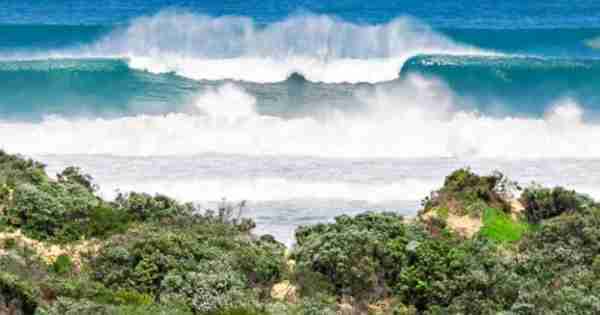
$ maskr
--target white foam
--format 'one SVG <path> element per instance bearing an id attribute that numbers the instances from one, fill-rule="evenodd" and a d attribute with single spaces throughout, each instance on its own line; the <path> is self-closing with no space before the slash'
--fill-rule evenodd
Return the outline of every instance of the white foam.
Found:
<path id="1" fill-rule="evenodd" d="M 331 16 L 307 14 L 291 16 L 281 21 L 262 26 L 245 17 L 213 17 L 169 10 L 161 12 L 153 16 L 137 18 L 125 27 L 116 30 L 94 43 L 86 46 L 26 55 L 2 55 L 0 59 L 91 58 L 126 58 L 132 68 L 158 73 L 170 72 L 193 79 L 217 80 L 228 79 L 258 82 L 276 82 L 285 80 L 293 73 L 299 73 L 309 80 L 320 82 L 373 82 L 387 81 L 397 78 L 402 66 L 410 57 L 420 54 L 470 55 L 492 54 L 470 46 L 457 43 L 416 20 L 408 17 L 399 17 L 386 24 L 368 25 L 351 23 Z"/>
<path id="2" fill-rule="evenodd" d="M 227 83 L 217 88 L 210 88 L 197 98 L 195 104 L 195 109 L 214 118 L 223 117 L 234 120 L 241 118 L 255 115 L 256 111 L 256 98 L 246 93 L 241 89 L 237 88 L 233 83 Z"/>
<path id="3" fill-rule="evenodd" d="M 149 193 L 163 193 L 183 201 L 206 202 L 218 201 L 224 198 L 234 201 L 249 199 L 254 202 L 260 202 L 278 200 L 343 200 L 347 202 L 354 200 L 376 204 L 377 203 L 404 200 L 418 200 L 427 195 L 435 184 L 412 179 L 403 180 L 386 184 L 366 183 L 357 183 L 338 181 L 308 181 L 266 177 L 249 179 L 237 178 L 196 179 L 174 180 L 160 180 L 129 182 L 124 179 L 117 183 L 103 183 L 102 188 L 103 195 L 108 198 L 114 197 L 117 189 L 121 191 L 141 191 Z"/>
<path id="4" fill-rule="evenodd" d="M 374 25 L 362 25 L 346 22 L 330 16 L 320 15 L 299 15 L 262 27 L 257 26 L 251 19 L 240 17 L 212 17 L 166 11 L 153 16 L 137 19 L 125 30 L 115 32 L 88 49 L 93 51 L 112 52 L 116 54 L 128 56 L 132 67 L 153 72 L 172 72 L 195 79 L 231 79 L 258 82 L 274 82 L 284 80 L 296 71 L 309 80 L 323 82 L 375 82 L 391 80 L 397 77 L 403 63 L 409 58 L 418 54 L 483 54 L 481 50 L 454 42 L 414 19 L 401 17 L 386 24 Z"/>
<path id="5" fill-rule="evenodd" d="M 544 118 L 488 117 L 457 106 L 458 100 L 442 82 L 410 75 L 406 80 L 357 92 L 356 99 L 364 104 L 364 110 L 343 112 L 337 111 L 318 119 L 310 117 L 286 119 L 279 117 L 260 115 L 254 110 L 254 98 L 237 85 L 227 84 L 198 96 L 197 106 L 203 114 L 196 109 L 186 113 L 174 113 L 162 116 L 144 115 L 111 119 L 67 119 L 59 117 L 49 117 L 40 122 L 0 122 L 0 145 L 9 151 L 31 154 L 105 154 L 129 156 L 190 155 L 214 152 L 227 154 L 308 156 L 354 158 L 472 157 L 520 159 L 525 158 L 559 158 L 563 157 L 600 158 L 600 147 L 592 145 L 600 136 L 600 126 L 582 120 L 582 109 L 571 101 L 559 100 Z"/>

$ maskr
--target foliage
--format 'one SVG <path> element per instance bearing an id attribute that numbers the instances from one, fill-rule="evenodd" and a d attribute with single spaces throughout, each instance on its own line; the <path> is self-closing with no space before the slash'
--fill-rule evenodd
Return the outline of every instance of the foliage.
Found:
<path id="1" fill-rule="evenodd" d="M 245 280 L 242 275 L 229 268 L 222 268 L 226 270 L 198 272 L 172 272 L 165 277 L 161 284 L 161 300 L 166 302 L 171 301 L 184 301 L 195 313 L 209 313 L 221 310 L 235 308 L 243 305 L 244 301 L 250 300 L 244 291 L 246 285 Z"/>
<path id="2" fill-rule="evenodd" d="M 293 257 L 297 260 L 299 269 L 305 269 L 319 273 L 332 283 L 337 294 L 348 294 L 367 299 L 372 299 L 383 295 L 387 289 L 385 278 L 389 266 L 394 264 L 393 257 L 387 255 L 386 242 L 402 247 L 406 242 L 406 232 L 402 217 L 392 213 L 364 213 L 353 218 L 346 216 L 336 217 L 334 224 L 321 224 L 310 227 L 302 227 L 296 232 L 297 244 Z"/>
<path id="3" fill-rule="evenodd" d="M 519 248 L 520 258 L 515 267 L 519 275 L 523 278 L 522 292 L 516 304 L 523 308 L 527 306 L 537 312 L 548 313 L 562 313 L 595 314 L 600 310 L 600 274 L 594 269 L 600 250 L 600 210 L 595 208 L 572 213 L 566 213 L 558 217 L 542 222 L 540 227 L 536 233 L 529 234 L 521 243 Z"/>
<path id="4" fill-rule="evenodd" d="M 35 314 L 38 315 L 192 315 L 193 313 L 179 304 L 165 304 L 137 305 L 119 305 L 99 304 L 88 300 L 82 299 L 76 300 L 68 298 L 59 298 L 56 302 L 49 306 L 38 308 Z"/>
<path id="5" fill-rule="evenodd" d="M 120 193 L 116 198 L 115 204 L 119 207 L 126 210 L 126 212 L 138 221 L 157 220 L 164 218 L 169 218 L 190 215 L 195 212 L 199 211 L 192 203 L 181 204 L 173 199 L 163 195 L 158 194 L 154 196 L 144 193 L 131 192 L 126 194 Z"/>
<path id="6" fill-rule="evenodd" d="M 70 256 L 64 255 L 66 254 L 62 254 L 57 257 L 55 262 L 52 265 L 52 267 L 53 271 L 59 274 L 66 274 L 72 272 L 73 268 L 73 263 Z"/>
<path id="7" fill-rule="evenodd" d="M 112 289 L 124 288 L 148 294 L 165 303 L 174 300 L 183 302 L 197 312 L 210 312 L 229 307 L 240 306 L 242 301 L 253 300 L 250 288 L 268 291 L 271 284 L 279 280 L 283 270 L 283 246 L 270 240 L 249 240 L 234 226 L 205 222 L 200 222 L 190 226 L 171 226 L 167 227 L 139 226 L 136 233 L 131 233 L 126 237 L 116 237 L 110 240 L 90 262 L 93 280 L 100 282 Z"/>
<path id="8" fill-rule="evenodd" d="M 91 175 L 87 174 L 82 174 L 80 168 L 71 166 L 64 169 L 61 173 L 57 174 L 57 178 L 59 183 L 73 183 L 81 186 L 88 190 L 89 192 L 93 192 L 99 188 L 96 185 L 92 183 L 93 179 Z"/>
<path id="9" fill-rule="evenodd" d="M 1 150 L 0 151 L 0 185 L 14 186 L 18 183 L 32 183 L 39 184 L 48 180 L 48 179 L 45 173 L 45 165 L 36 161 L 30 159 L 26 159 L 20 156 L 8 154 Z"/>
<path id="10" fill-rule="evenodd" d="M 270 314 L 325 315 L 348 312 L 367 314 L 369 303 L 386 301 L 390 307 L 382 313 L 400 314 L 600 314 L 600 207 L 588 197 L 560 188 L 529 187 L 522 195 L 526 218 L 531 225 L 512 219 L 507 213 L 507 199 L 515 186 L 499 173 L 480 177 L 467 169 L 458 170 L 446 178 L 444 186 L 423 202 L 427 211 L 436 211 L 439 221 L 406 221 L 397 214 L 368 212 L 353 217 L 340 215 L 331 223 L 301 227 L 296 230 L 296 245 L 291 254 L 294 264 L 286 262 L 285 247 L 270 236 L 255 237 L 250 232 L 255 222 L 243 218 L 244 201 L 237 205 L 224 202 L 214 211 L 202 211 L 194 204 L 183 204 L 166 196 L 135 193 L 120 194 L 112 203 L 98 197 L 91 177 L 75 167 L 66 168 L 54 181 L 46 175 L 41 163 L 0 152 L 0 224 L 40 240 L 69 243 L 84 238 L 99 238 L 100 248 L 84 256 L 61 255 L 51 264 L 40 258 L 35 250 L 17 241 L 4 241 L 0 250 L 0 314 L 8 306 L 18 308 L 23 314 L 148 314 L 265 315 Z M 464 240 L 446 229 L 444 218 L 451 214 L 481 216 L 484 224 L 479 237 Z M 271 286 L 285 278 L 297 287 L 294 303 L 270 299 Z"/>
<path id="11" fill-rule="evenodd" d="M 532 223 L 538 223 L 542 220 L 558 216 L 566 212 L 572 212 L 595 206 L 593 200 L 587 196 L 579 194 L 572 190 L 567 190 L 561 187 L 549 188 L 545 188 L 537 186 L 532 186 L 524 190 L 520 199 L 525 208 L 525 214 L 528 221 Z"/>
<path id="12" fill-rule="evenodd" d="M 38 304 L 37 300 L 38 294 L 31 285 L 20 280 L 16 276 L 0 271 L 0 307 L 7 307 L 11 305 L 21 310 L 25 314 L 33 314 Z"/>
<path id="13" fill-rule="evenodd" d="M 434 192 L 422 201 L 425 212 L 440 207 L 458 215 L 468 215 L 477 216 L 481 215 L 485 208 L 492 207 L 508 212 L 511 208 L 506 201 L 511 195 L 513 191 L 519 189 L 518 185 L 508 180 L 503 174 L 496 172 L 488 176 L 480 176 L 474 173 L 469 168 L 463 168 L 455 171 L 446 177 L 442 188 Z"/>
<path id="14" fill-rule="evenodd" d="M 517 220 L 513 220 L 510 215 L 493 208 L 489 208 L 485 210 L 483 217 L 483 226 L 479 232 L 480 235 L 486 238 L 499 242 L 515 242 L 519 240 L 528 229 L 528 225 Z"/>

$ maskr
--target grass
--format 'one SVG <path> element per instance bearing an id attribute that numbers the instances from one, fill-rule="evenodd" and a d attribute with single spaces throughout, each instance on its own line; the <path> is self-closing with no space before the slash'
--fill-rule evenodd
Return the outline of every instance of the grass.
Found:
<path id="1" fill-rule="evenodd" d="M 529 225 L 527 223 L 513 220 L 510 215 L 493 208 L 489 208 L 484 211 L 482 230 L 481 228 L 480 233 L 484 237 L 503 243 L 511 243 L 520 240 L 524 233 L 529 229 Z"/>
<path id="2" fill-rule="evenodd" d="M 447 220 L 449 215 L 449 208 L 447 207 L 438 207 L 434 209 L 436 213 L 441 219 Z"/>

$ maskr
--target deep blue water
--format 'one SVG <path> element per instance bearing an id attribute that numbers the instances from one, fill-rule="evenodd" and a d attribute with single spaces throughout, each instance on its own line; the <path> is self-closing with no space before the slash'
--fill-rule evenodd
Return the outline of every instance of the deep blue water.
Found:
<path id="1" fill-rule="evenodd" d="M 410 15 L 436 27 L 465 28 L 498 28 L 502 29 L 527 28 L 577 28 L 600 27 L 600 2 L 593 0 L 514 0 L 506 1 L 484 0 L 473 1 L 467 0 L 442 0 L 432 1 L 410 0 L 399 1 L 379 0 L 364 1 L 360 0 L 341 0 L 335 1 L 301 0 L 292 1 L 274 0 L 221 1 L 207 0 L 132 0 L 128 1 L 114 0 L 98 1 L 70 0 L 37 1 L 33 0 L 4 0 L 0 5 L 0 23 L 4 24 L 107 25 L 126 22 L 135 17 L 154 14 L 166 8 L 178 8 L 197 13 L 216 16 L 227 15 L 249 16 L 262 23 L 268 23 L 282 19 L 291 14 L 303 10 L 319 14 L 335 15 L 350 21 L 362 23 L 385 23 L 400 15 Z"/>

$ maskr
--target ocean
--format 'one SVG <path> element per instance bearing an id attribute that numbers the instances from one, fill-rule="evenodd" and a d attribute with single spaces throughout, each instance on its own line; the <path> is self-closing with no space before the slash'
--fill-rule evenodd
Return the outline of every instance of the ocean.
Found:
<path id="1" fill-rule="evenodd" d="M 258 233 L 269 233 L 289 244 L 296 226 L 328 221 L 338 215 L 372 211 L 395 211 L 411 216 L 420 208 L 420 200 L 443 182 L 444 176 L 456 168 L 469 167 L 478 172 L 501 171 L 522 184 L 562 185 L 600 198 L 600 46 L 600 1 L 487 1 L 448 0 L 430 1 L 216 1 L 166 0 L 138 1 L 4 1 L 0 5 L 0 148 L 45 161 L 51 174 L 73 164 L 94 176 L 104 197 L 113 198 L 117 191 L 159 192 L 214 208 L 224 198 L 231 202 L 247 200 L 246 215 L 256 219 Z"/>

